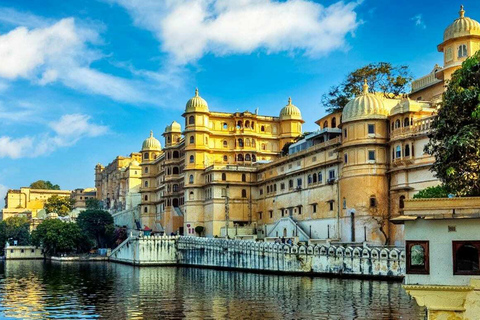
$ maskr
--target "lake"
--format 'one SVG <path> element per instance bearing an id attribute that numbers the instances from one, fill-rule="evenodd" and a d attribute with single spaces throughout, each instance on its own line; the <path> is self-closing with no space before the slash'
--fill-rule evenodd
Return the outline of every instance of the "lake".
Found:
<path id="1" fill-rule="evenodd" d="M 137 267 L 105 262 L 83 263 L 58 263 L 32 260 L 28 261 L 0 261 L 0 319 L 76 319 L 95 318 L 118 319 L 326 319 L 424 319 L 425 309 L 419 307 L 403 290 L 400 283 L 393 282 L 272 275 L 192 268 L 170 267 Z"/>

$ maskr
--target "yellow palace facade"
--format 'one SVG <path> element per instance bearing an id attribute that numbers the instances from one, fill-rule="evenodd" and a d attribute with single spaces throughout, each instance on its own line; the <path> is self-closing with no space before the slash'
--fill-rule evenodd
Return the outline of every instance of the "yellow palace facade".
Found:
<path id="1" fill-rule="evenodd" d="M 462 7 L 457 19 L 445 30 L 443 40 L 436 49 L 444 55 L 444 66 L 436 65 L 431 73 L 414 81 L 410 95 L 391 99 L 370 91 L 366 82 L 361 94 L 347 104 L 342 112 L 328 115 L 316 121 L 318 130 L 298 140 L 302 133 L 303 121 L 300 110 L 289 100 L 276 116 L 265 116 L 250 112 L 227 113 L 210 110 L 208 103 L 197 93 L 187 102 L 183 116 L 184 127 L 174 121 L 162 133 L 165 140 L 164 149 L 152 133 L 143 143 L 141 154 L 140 214 L 142 225 L 167 233 L 178 232 L 188 235 L 198 235 L 194 227 L 203 226 L 202 235 L 261 238 L 292 237 L 302 241 L 327 240 L 347 242 L 402 245 L 404 237 L 402 226 L 394 226 L 388 220 L 403 213 L 403 202 L 422 189 L 439 184 L 429 169 L 434 160 L 424 150 L 432 117 L 438 107 L 446 82 L 466 58 L 480 49 L 480 23 L 467 17 Z M 97 171 L 97 191 L 104 181 Z"/>

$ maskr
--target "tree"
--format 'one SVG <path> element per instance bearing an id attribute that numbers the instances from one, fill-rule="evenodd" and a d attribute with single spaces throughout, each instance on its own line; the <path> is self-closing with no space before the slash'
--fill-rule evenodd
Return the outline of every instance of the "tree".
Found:
<path id="1" fill-rule="evenodd" d="M 102 209 L 101 201 L 95 198 L 90 198 L 86 200 L 86 209 L 91 210 L 98 210 Z"/>
<path id="2" fill-rule="evenodd" d="M 47 219 L 40 224 L 32 233 L 32 243 L 38 246 L 42 246 L 46 255 L 56 255 L 60 253 L 79 253 L 86 252 L 91 248 L 91 244 L 89 240 L 76 223 L 64 222 L 58 219 Z"/>
<path id="3" fill-rule="evenodd" d="M 449 189 L 445 186 L 443 185 L 438 185 L 440 186 L 429 187 L 420 191 L 413 196 L 414 199 L 433 198 L 447 198 L 450 193 L 451 193 Z"/>
<path id="4" fill-rule="evenodd" d="M 407 66 L 403 65 L 397 66 L 393 66 L 389 63 L 385 62 L 371 63 L 348 74 L 345 80 L 339 85 L 331 87 L 329 91 L 322 96 L 322 103 L 328 113 L 341 111 L 345 105 L 357 95 L 361 93 L 364 80 L 367 80 L 370 92 L 380 92 L 387 98 L 393 98 L 405 93 L 409 90 L 408 86 L 412 79 L 410 72 Z"/>
<path id="5" fill-rule="evenodd" d="M 98 247 L 106 247 L 113 238 L 114 228 L 113 224 L 114 222 L 113 218 L 109 212 L 101 210 L 87 210 L 80 213 L 77 219 L 77 223 L 83 231 L 91 237 L 95 239 Z"/>
<path id="6" fill-rule="evenodd" d="M 35 189 L 41 189 L 56 190 L 60 190 L 60 186 L 56 184 L 54 185 L 49 181 L 42 180 L 38 180 L 30 184 L 30 188 Z"/>
<path id="7" fill-rule="evenodd" d="M 431 125 L 430 139 L 424 150 L 436 159 L 431 169 L 435 174 L 453 193 L 459 195 L 480 196 L 480 63 L 480 51 L 471 57 L 464 61 L 461 68 L 455 71 L 443 96 L 443 100 Z"/>
<path id="8" fill-rule="evenodd" d="M 45 204 L 44 203 L 44 208 L 47 213 L 51 213 L 55 212 L 56 213 L 60 216 L 65 216 L 73 210 L 73 207 L 75 203 L 75 200 L 69 197 L 60 197 L 56 195 L 54 195 L 47 199 L 47 200 Z"/>
<path id="9" fill-rule="evenodd" d="M 10 217 L 0 222 L 0 245 L 2 249 L 5 245 L 10 239 L 17 240 L 18 245 L 29 245 L 31 241 L 30 232 L 30 223 L 27 217 Z"/>

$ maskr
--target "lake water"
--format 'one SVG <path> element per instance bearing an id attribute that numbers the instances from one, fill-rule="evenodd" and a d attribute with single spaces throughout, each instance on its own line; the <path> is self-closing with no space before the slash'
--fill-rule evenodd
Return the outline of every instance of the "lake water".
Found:
<path id="1" fill-rule="evenodd" d="M 400 283 L 270 275 L 191 268 L 159 267 L 138 268 L 130 266 L 103 262 L 89 263 L 58 263 L 38 261 L 0 261 L 0 319 L 46 319 L 50 318 L 73 319 L 96 318 L 119 319 L 344 319 L 424 319 L 425 310 L 419 307 L 403 290 Z"/>

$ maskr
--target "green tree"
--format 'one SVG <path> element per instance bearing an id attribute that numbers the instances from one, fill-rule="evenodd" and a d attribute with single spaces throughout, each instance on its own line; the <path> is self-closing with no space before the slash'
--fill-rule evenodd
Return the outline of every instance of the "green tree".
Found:
<path id="1" fill-rule="evenodd" d="M 97 210 L 101 209 L 101 201 L 95 198 L 90 198 L 86 200 L 86 209 L 91 210 Z"/>
<path id="2" fill-rule="evenodd" d="M 364 80 L 367 80 L 370 92 L 377 92 L 381 93 L 387 98 L 394 98 L 401 94 L 405 94 L 408 90 L 408 86 L 412 79 L 410 72 L 407 66 L 403 65 L 393 67 L 391 63 L 383 62 L 371 63 L 348 74 L 345 80 L 339 85 L 331 87 L 329 91 L 322 96 L 322 103 L 328 113 L 341 111 L 345 105 L 357 95 L 361 93 Z"/>
<path id="3" fill-rule="evenodd" d="M 113 224 L 114 222 L 112 215 L 109 212 L 101 210 L 87 210 L 80 213 L 77 219 L 77 223 L 84 232 L 94 239 L 95 239 L 98 247 L 104 247 L 111 244 L 114 234 L 115 229 Z"/>
<path id="4" fill-rule="evenodd" d="M 44 205 L 44 208 L 47 213 L 51 213 L 55 212 L 56 213 L 60 216 L 65 216 L 69 214 L 73 209 L 74 203 L 75 205 L 75 200 L 69 197 L 62 197 L 55 195 L 54 195 L 47 199 L 47 200 Z"/>
<path id="5" fill-rule="evenodd" d="M 431 169 L 447 188 L 457 195 L 465 195 L 476 196 L 480 195 L 480 51 L 471 57 L 464 61 L 461 68 L 454 72 L 443 96 L 443 101 L 431 125 L 430 139 L 424 150 L 436 159 Z"/>
<path id="6" fill-rule="evenodd" d="M 31 241 L 30 232 L 30 223 L 27 217 L 10 217 L 0 222 L 0 247 L 3 248 L 9 239 L 16 240 L 18 241 L 18 245 L 29 245 Z"/>
<path id="7" fill-rule="evenodd" d="M 414 199 L 431 198 L 447 198 L 450 193 L 451 193 L 449 189 L 446 186 L 442 185 L 438 185 L 440 186 L 429 187 L 420 191 L 413 196 Z"/>
<path id="8" fill-rule="evenodd" d="M 30 184 L 30 188 L 37 189 L 60 190 L 60 186 L 56 184 L 54 185 L 49 181 L 42 180 L 38 180 Z"/>
<path id="9" fill-rule="evenodd" d="M 47 219 L 40 224 L 32 233 L 32 241 L 34 245 L 42 246 L 46 255 L 56 255 L 62 253 L 79 253 L 86 252 L 91 248 L 91 244 L 89 240 L 78 225 L 76 223 L 64 222 L 58 219 Z"/>

